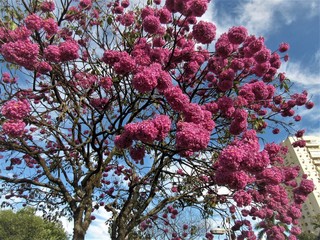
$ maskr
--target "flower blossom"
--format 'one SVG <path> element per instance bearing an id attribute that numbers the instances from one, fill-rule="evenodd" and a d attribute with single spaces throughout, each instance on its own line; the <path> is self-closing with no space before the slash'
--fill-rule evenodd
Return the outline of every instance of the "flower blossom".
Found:
<path id="1" fill-rule="evenodd" d="M 216 27 L 213 23 L 209 22 L 200 21 L 200 22 L 194 25 L 192 33 L 194 38 L 199 42 L 203 44 L 207 44 L 211 43 L 214 39 L 216 35 Z"/>
<path id="2" fill-rule="evenodd" d="M 34 44 L 29 40 L 18 40 L 18 41 L 6 43 L 2 45 L 1 50 L 1 52 L 4 57 L 6 61 L 15 63 L 24 67 L 28 69 L 33 69 L 37 62 L 38 58 L 39 51 L 39 47 L 38 44 Z"/>
<path id="3" fill-rule="evenodd" d="M 79 48 L 79 46 L 76 41 L 68 40 L 64 42 L 59 44 L 60 60 L 63 61 L 68 61 L 77 59 L 79 56 L 78 52 Z"/>
<path id="4" fill-rule="evenodd" d="M 53 1 L 54 0 L 46 0 L 42 2 L 40 7 L 43 12 L 50 12 L 54 10 L 55 9 L 55 5 Z"/>
<path id="5" fill-rule="evenodd" d="M 3 123 L 2 128 L 5 134 L 6 134 L 12 137 L 21 137 L 23 135 L 26 125 L 22 120 L 10 120 Z"/>
<path id="6" fill-rule="evenodd" d="M 240 44 L 245 41 L 248 34 L 246 28 L 242 26 L 238 26 L 240 27 L 232 27 L 228 32 L 228 38 L 230 42 L 230 43 L 235 44 Z"/>
<path id="7" fill-rule="evenodd" d="M 35 14 L 32 14 L 28 16 L 27 17 L 25 20 L 26 27 L 30 30 L 40 31 L 39 30 L 41 29 L 42 25 L 42 20 L 40 16 L 39 18 L 39 16 Z"/>
<path id="8" fill-rule="evenodd" d="M 151 34 L 156 34 L 161 26 L 161 24 L 159 18 L 151 15 L 149 15 L 145 17 L 142 24 L 143 25 L 143 29 L 147 32 Z"/>
<path id="9" fill-rule="evenodd" d="M 209 132 L 200 125 L 198 124 L 186 122 L 180 122 L 177 124 L 176 145 L 177 149 L 182 150 L 185 152 L 190 151 L 190 152 L 194 152 L 202 150 L 206 148 L 209 142 L 210 138 L 210 132 Z"/>
<path id="10" fill-rule="evenodd" d="M 11 100 L 5 103 L 1 110 L 1 114 L 5 116 L 6 118 L 11 119 L 17 120 L 18 119 L 22 119 L 26 117 L 29 113 L 32 110 L 28 101 L 24 99 L 25 100 Z"/>
<path id="11" fill-rule="evenodd" d="M 134 75 L 132 82 L 133 87 L 139 91 L 139 92 L 144 93 L 152 91 L 157 85 L 157 80 L 156 75 L 154 71 L 152 71 L 152 69 L 145 67 L 143 70 Z"/>

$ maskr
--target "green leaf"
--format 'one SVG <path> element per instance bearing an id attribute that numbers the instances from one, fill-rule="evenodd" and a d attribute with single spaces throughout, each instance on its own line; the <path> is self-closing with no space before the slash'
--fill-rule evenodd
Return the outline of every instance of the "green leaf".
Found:
<path id="1" fill-rule="evenodd" d="M 111 25 L 113 21 L 112 17 L 110 16 L 108 16 L 107 21 L 108 25 Z"/>

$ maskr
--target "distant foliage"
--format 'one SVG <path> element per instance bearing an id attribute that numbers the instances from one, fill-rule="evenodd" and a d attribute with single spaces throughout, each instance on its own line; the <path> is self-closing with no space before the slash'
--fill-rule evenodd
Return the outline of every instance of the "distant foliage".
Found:
<path id="1" fill-rule="evenodd" d="M 68 240 L 68 235 L 64 230 L 61 223 L 53 222 L 46 221 L 40 217 L 35 215 L 35 210 L 31 208 L 24 208 L 15 213 L 11 210 L 4 210 L 0 211 L 0 239 L 3 240 Z"/>

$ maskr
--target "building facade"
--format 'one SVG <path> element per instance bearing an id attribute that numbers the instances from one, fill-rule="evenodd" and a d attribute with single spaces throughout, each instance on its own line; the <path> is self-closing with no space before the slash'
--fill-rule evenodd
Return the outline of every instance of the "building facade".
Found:
<path id="1" fill-rule="evenodd" d="M 299 166 L 303 174 L 307 174 L 309 179 L 313 180 L 315 186 L 315 190 L 309 195 L 307 200 L 304 204 L 302 210 L 302 217 L 300 221 L 300 225 L 303 232 L 309 232 L 314 234 L 319 235 L 320 229 L 315 230 L 312 224 L 315 215 L 320 214 L 320 137 L 310 136 L 306 136 L 301 139 L 306 140 L 306 146 L 302 148 L 298 147 L 294 148 L 291 144 L 297 140 L 296 138 L 290 137 L 283 142 L 283 146 L 284 145 L 288 147 L 288 153 L 285 159 L 287 165 L 292 165 Z M 302 179 L 297 179 L 299 183 Z"/>

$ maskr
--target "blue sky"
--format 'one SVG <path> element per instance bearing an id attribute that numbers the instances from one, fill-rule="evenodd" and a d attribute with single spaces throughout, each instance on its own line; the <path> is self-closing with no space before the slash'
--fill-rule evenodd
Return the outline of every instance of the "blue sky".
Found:
<path id="1" fill-rule="evenodd" d="M 203 16 L 204 20 L 211 21 L 215 23 L 217 27 L 217 36 L 226 31 L 231 27 L 240 25 L 244 26 L 248 29 L 250 34 L 264 36 L 268 47 L 273 50 L 276 50 L 281 42 L 287 42 L 291 45 L 288 52 L 290 59 L 288 63 L 283 65 L 279 71 L 286 72 L 286 76 L 294 83 L 294 91 L 302 92 L 304 90 L 308 90 L 309 94 L 316 106 L 310 111 L 303 109 L 297 112 L 303 116 L 303 120 L 297 125 L 297 129 L 306 128 L 308 135 L 320 135 L 320 0 L 218 0 L 212 0 L 207 13 Z M 86 237 L 87 240 L 94 240 L 107 239 L 107 229 L 103 222 L 106 221 L 97 214 L 97 219 L 90 227 Z M 286 138 L 287 134 L 282 134 L 276 135 L 267 135 L 269 141 L 281 142 Z M 104 211 L 99 212 L 104 215 Z"/>

